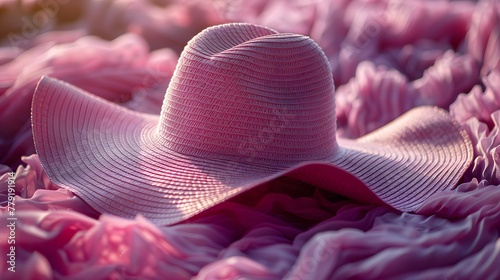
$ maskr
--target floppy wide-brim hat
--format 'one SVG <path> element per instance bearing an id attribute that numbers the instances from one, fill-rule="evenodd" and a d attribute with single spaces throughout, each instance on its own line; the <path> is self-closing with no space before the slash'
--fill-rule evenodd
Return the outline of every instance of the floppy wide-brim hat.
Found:
<path id="1" fill-rule="evenodd" d="M 386 205 L 401 211 L 417 211 L 420 205 L 433 194 L 453 187 L 464 173 L 472 158 L 472 147 L 467 135 L 444 110 L 432 107 L 415 108 L 382 128 L 359 139 L 336 139 L 336 127 L 334 85 L 328 60 L 318 45 L 306 36 L 278 32 L 265 27 L 248 24 L 226 24 L 205 29 L 189 42 L 182 53 L 167 90 L 160 116 L 135 112 L 95 96 L 64 82 L 48 77 L 40 79 L 34 95 L 32 106 L 32 123 L 35 146 L 41 162 L 48 176 L 56 185 L 69 189 L 98 211 L 130 218 L 140 214 L 159 224 L 177 223 L 243 192 L 282 176 L 288 176 L 364 203 Z"/>

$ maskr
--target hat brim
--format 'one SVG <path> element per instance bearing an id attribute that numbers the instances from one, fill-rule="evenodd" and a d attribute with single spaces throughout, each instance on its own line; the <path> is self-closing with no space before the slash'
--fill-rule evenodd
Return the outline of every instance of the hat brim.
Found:
<path id="1" fill-rule="evenodd" d="M 98 211 L 131 218 L 140 213 L 157 224 L 173 224 L 195 215 L 238 194 L 281 176 L 287 175 L 362 202 L 389 206 L 401 211 L 416 211 L 426 198 L 437 192 L 454 187 L 472 159 L 472 149 L 467 135 L 453 121 L 447 113 L 437 108 L 425 107 L 414 109 L 385 127 L 357 140 L 338 139 L 339 145 L 336 155 L 321 161 L 307 162 L 288 167 L 257 164 L 250 161 L 230 161 L 218 159 L 205 159 L 175 152 L 156 138 L 159 116 L 134 112 L 101 99 L 73 86 L 55 79 L 43 77 L 36 88 L 32 105 L 32 123 L 35 146 L 41 162 L 49 178 L 57 185 L 69 189 Z"/>

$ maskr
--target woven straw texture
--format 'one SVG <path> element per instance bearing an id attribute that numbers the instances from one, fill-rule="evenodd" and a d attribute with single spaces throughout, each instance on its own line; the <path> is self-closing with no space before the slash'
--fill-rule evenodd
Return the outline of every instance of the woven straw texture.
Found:
<path id="1" fill-rule="evenodd" d="M 192 39 L 183 51 L 167 91 L 160 116 L 136 113 L 101 99 L 63 82 L 45 76 L 38 84 L 32 103 L 32 122 L 35 145 L 44 169 L 54 183 L 71 190 L 98 211 L 131 218 L 139 213 L 159 224 L 172 224 L 183 220 L 249 189 L 284 175 L 293 177 L 362 202 L 387 205 L 402 211 L 415 211 L 431 194 L 454 187 L 472 159 L 472 146 L 467 136 L 444 110 L 427 107 L 414 109 L 387 126 L 357 140 L 336 139 L 334 86 L 328 61 L 319 46 L 308 37 L 292 34 L 281 34 L 268 28 L 247 24 L 228 24 L 209 28 Z"/>

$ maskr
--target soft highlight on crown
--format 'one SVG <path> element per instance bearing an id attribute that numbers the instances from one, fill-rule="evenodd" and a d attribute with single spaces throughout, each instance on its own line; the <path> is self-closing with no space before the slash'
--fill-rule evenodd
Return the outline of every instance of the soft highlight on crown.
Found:
<path id="1" fill-rule="evenodd" d="M 181 153 L 196 150 L 200 155 L 241 161 L 282 162 L 285 166 L 306 160 L 326 158 L 333 154 L 336 146 L 334 89 L 330 66 L 321 48 L 310 37 L 288 33 L 276 33 L 273 29 L 246 24 L 228 24 L 207 29 L 190 41 L 182 53 L 176 70 L 168 88 L 162 111 L 159 135 L 169 147 Z"/>

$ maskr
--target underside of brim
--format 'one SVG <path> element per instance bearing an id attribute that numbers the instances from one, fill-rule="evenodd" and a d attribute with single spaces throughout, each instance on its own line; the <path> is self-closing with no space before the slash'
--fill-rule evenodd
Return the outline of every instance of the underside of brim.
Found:
<path id="1" fill-rule="evenodd" d="M 338 139 L 339 147 L 336 156 L 331 159 L 329 164 L 320 164 L 310 163 L 296 170 L 292 169 L 289 175 L 311 184 L 361 202 L 380 205 L 387 205 L 397 210 L 407 212 L 417 212 L 423 203 L 430 197 L 439 192 L 452 189 L 460 179 L 471 162 L 473 155 L 471 142 L 466 132 L 451 117 L 445 110 L 435 107 L 418 107 L 408 112 L 382 128 L 356 140 Z"/>
<path id="2" fill-rule="evenodd" d="M 425 107 L 414 108 L 387 125 L 365 136 L 354 141 L 339 139 L 339 145 L 345 150 L 343 159 L 334 161 L 333 164 L 344 170 L 348 170 L 353 175 L 365 183 L 379 198 L 392 207 L 401 211 L 416 212 L 427 198 L 438 192 L 451 189 L 457 184 L 472 160 L 473 152 L 470 140 L 464 129 L 459 126 L 445 110 L 435 107 Z M 343 193 L 351 198 L 363 201 L 355 196 Z"/>

